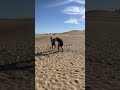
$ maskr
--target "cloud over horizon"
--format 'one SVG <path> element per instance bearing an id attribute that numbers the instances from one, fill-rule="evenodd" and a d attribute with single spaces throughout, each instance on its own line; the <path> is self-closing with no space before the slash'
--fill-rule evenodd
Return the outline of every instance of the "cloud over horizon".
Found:
<path id="1" fill-rule="evenodd" d="M 65 14 L 74 16 L 75 17 L 79 16 L 79 18 L 70 19 L 72 18 L 68 19 L 70 20 L 64 21 L 64 23 L 75 24 L 79 24 L 80 21 L 84 21 L 85 17 L 85 8 L 84 7 L 74 6 L 68 6 L 64 8 L 65 9 L 60 11 Z"/>
<path id="2" fill-rule="evenodd" d="M 79 19 L 74 18 L 70 18 L 69 20 L 64 21 L 64 23 L 75 24 L 79 24 Z"/>
<path id="3" fill-rule="evenodd" d="M 84 7 L 72 6 L 68 6 L 63 10 L 62 11 L 63 13 L 73 15 L 84 15 L 85 13 L 85 8 Z"/>

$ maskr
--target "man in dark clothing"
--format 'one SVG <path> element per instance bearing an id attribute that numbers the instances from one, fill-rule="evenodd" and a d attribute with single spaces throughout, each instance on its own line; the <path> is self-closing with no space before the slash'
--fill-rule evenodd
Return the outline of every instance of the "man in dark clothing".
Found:
<path id="1" fill-rule="evenodd" d="M 55 41 L 59 42 L 58 43 L 58 53 L 59 51 L 59 46 L 62 50 L 63 53 L 63 47 L 62 49 L 63 44 L 63 40 L 57 37 L 56 36 Z"/>
<path id="2" fill-rule="evenodd" d="M 52 48 L 53 51 L 53 46 L 56 47 L 55 43 L 55 39 L 52 39 L 52 37 L 50 37 Z"/>

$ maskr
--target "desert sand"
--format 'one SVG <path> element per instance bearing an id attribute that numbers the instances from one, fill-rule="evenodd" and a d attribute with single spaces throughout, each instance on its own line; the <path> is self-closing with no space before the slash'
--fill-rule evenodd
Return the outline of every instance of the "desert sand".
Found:
<path id="1" fill-rule="evenodd" d="M 34 86 L 35 69 L 34 52 L 34 20 L 32 19 L 15 19 L 13 20 L 9 19 L 5 19 L 7 20 L 1 19 L 3 20 L 0 20 L 0 56 L 0 90 L 34 90 L 35 87 Z"/>
<path id="2" fill-rule="evenodd" d="M 80 32 L 76 31 L 71 31 L 73 32 L 67 32 L 60 34 L 36 34 L 35 37 L 35 86 L 36 90 L 85 90 L 85 33 L 84 31 Z M 57 50 L 57 48 L 52 51 L 50 45 L 50 36 L 55 37 L 60 37 L 64 42 L 64 52 L 56 52 Z"/>
<path id="3" fill-rule="evenodd" d="M 86 13 L 86 35 L 85 33 L 86 38 L 85 43 L 86 43 L 85 52 L 86 50 L 85 59 L 85 76 L 87 90 L 120 90 L 120 52 L 120 31 L 120 12 L 110 11 L 97 10 L 93 11 L 90 11 Z"/>

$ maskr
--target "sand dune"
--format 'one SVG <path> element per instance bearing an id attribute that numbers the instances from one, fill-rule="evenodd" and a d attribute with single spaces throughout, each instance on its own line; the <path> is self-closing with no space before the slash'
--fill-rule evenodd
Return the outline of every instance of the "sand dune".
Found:
<path id="1" fill-rule="evenodd" d="M 63 34 L 76 35 L 84 34 L 86 32 L 78 30 L 73 30 L 71 31 L 70 31 L 62 33 Z"/>
<path id="2" fill-rule="evenodd" d="M 27 39 L 31 39 L 35 37 L 33 35 L 34 35 L 34 27 L 35 29 L 34 23 L 34 19 L 0 19 L 0 38 L 1 40 L 6 38 L 11 39 L 9 38 L 13 39 L 17 39 L 20 40 L 18 39 L 25 40 L 25 37 Z M 31 36 L 33 36 L 34 37 L 30 37 Z"/>
<path id="3" fill-rule="evenodd" d="M 36 35 L 35 40 L 35 60 L 36 66 L 35 71 L 36 75 L 35 78 L 36 86 L 36 90 L 84 90 L 85 88 L 85 53 L 85 36 L 84 34 L 74 35 L 63 34 L 59 35 Z M 50 36 L 57 37 L 59 37 L 63 39 L 64 43 L 64 52 L 56 52 L 57 49 L 56 49 L 53 51 L 52 52 L 50 46 L 50 42 L 49 38 Z"/>
<path id="4" fill-rule="evenodd" d="M 33 51 L 34 45 L 34 40 L 31 40 L 34 38 L 32 34 L 34 31 L 34 20 L 30 19 L 30 20 L 27 19 L 11 20 L 12 19 L 8 20 L 9 19 L 3 20 L 4 19 L 0 20 L 0 90 L 33 90 L 34 88 L 34 79 L 35 75 L 34 70 L 35 65 L 34 60 L 34 49 Z"/>
<path id="5" fill-rule="evenodd" d="M 117 21 L 120 21 L 120 17 L 119 13 L 112 11 L 111 12 L 107 11 L 92 11 L 94 12 L 90 12 L 86 13 L 87 17 L 85 18 L 89 21 L 86 22 L 86 49 L 86 82 L 87 80 L 86 86 L 87 86 L 92 90 L 118 90 L 120 89 L 119 78 L 120 80 L 119 64 L 120 50 L 118 49 L 120 45 L 120 38 L 119 40 L 120 32 L 120 22 Z"/>

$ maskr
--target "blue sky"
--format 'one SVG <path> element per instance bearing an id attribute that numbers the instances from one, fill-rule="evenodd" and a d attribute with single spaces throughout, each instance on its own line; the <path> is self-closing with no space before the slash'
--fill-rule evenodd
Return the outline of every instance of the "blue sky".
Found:
<path id="1" fill-rule="evenodd" d="M 64 32 L 72 30 L 84 30 L 85 28 L 85 0 L 36 0 L 35 3 L 35 33 L 55 33 Z"/>

